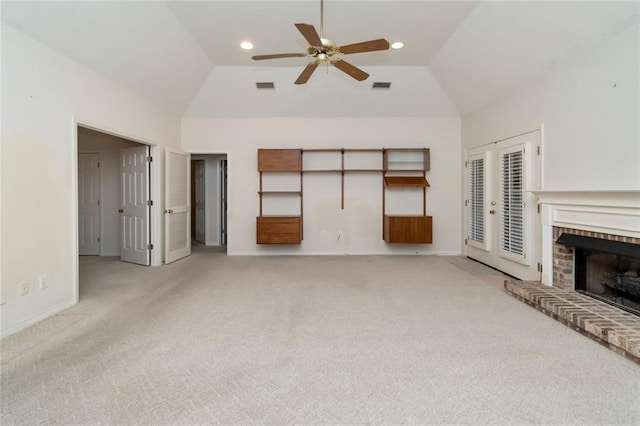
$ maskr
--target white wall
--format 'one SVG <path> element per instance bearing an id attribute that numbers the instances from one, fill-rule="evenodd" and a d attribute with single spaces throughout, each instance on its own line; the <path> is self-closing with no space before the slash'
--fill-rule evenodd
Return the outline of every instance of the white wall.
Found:
<path id="1" fill-rule="evenodd" d="M 137 143 L 110 135 L 83 128 L 78 128 L 78 153 L 86 152 L 99 153 L 101 160 L 100 174 L 101 178 L 101 228 L 100 235 L 101 239 L 100 256 L 120 256 L 120 215 L 117 211 L 120 207 L 120 149 L 129 147 L 140 146 Z"/>
<path id="2" fill-rule="evenodd" d="M 228 253 L 236 255 L 251 254 L 417 254 L 442 254 L 461 253 L 461 218 L 460 193 L 461 181 L 460 120 L 456 117 L 424 118 L 210 118 L 184 117 L 182 125 L 183 149 L 192 152 L 222 151 L 228 153 Z M 256 217 L 259 213 L 257 158 L 257 148 L 336 148 L 431 147 L 431 171 L 426 174 L 431 186 L 427 191 L 427 214 L 434 216 L 434 245 L 386 245 L 382 239 L 381 174 L 363 175 L 350 174 L 345 177 L 345 210 L 340 209 L 340 175 L 309 175 L 305 177 L 304 242 L 299 246 L 257 246 L 256 241 Z M 338 231 L 344 232 L 338 241 Z"/>
<path id="3" fill-rule="evenodd" d="M 77 215 L 76 122 L 118 134 L 134 140 L 165 146 L 179 146 L 180 118 L 166 112 L 152 103 L 3 24 L 2 29 L 2 254 L 1 264 L 2 297 L 0 334 L 4 336 L 27 326 L 77 302 Z M 37 277 L 41 274 L 48 274 L 48 289 L 37 290 Z M 29 282 L 30 294 L 19 296 L 20 282 Z M 159 236 L 161 221 L 155 221 L 154 229 Z M 162 203 L 157 203 L 158 212 Z"/>
<path id="4" fill-rule="evenodd" d="M 640 169 L 639 48 L 639 30 L 637 25 L 611 38 L 571 64 L 560 67 L 543 80 L 529 85 L 508 97 L 494 102 L 462 118 L 462 140 L 464 149 L 502 139 L 535 129 L 544 123 L 543 180 L 544 190 L 587 190 L 640 189 Z"/>

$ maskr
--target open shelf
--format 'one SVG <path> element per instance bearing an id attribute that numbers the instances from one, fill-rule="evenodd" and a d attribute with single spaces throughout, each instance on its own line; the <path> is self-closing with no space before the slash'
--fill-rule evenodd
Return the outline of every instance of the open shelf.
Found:
<path id="1" fill-rule="evenodd" d="M 422 188 L 430 186 L 425 177 L 421 176 L 385 176 L 384 179 L 387 187 L 420 187 Z"/>
<path id="2" fill-rule="evenodd" d="M 299 195 L 303 193 L 300 191 L 258 191 L 258 194 L 268 195 L 270 194 L 289 195 Z"/>

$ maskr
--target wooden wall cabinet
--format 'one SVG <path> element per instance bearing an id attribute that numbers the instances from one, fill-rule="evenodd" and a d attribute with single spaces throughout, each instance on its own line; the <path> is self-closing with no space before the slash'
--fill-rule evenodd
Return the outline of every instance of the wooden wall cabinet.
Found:
<path id="1" fill-rule="evenodd" d="M 428 244 L 432 243 L 432 216 L 414 216 L 384 215 L 384 240 L 390 244 L 398 243 L 409 244 Z"/>
<path id="2" fill-rule="evenodd" d="M 301 220 L 300 216 L 293 216 L 287 217 L 283 216 L 275 217 L 257 217 L 257 244 L 301 244 Z"/>

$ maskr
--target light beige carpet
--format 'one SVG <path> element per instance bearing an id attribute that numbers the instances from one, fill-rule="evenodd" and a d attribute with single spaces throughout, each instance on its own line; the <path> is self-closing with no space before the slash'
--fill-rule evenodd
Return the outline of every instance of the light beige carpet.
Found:
<path id="1" fill-rule="evenodd" d="M 2 424 L 391 424 L 640 424 L 640 369 L 637 365 L 514 299 L 499 288 L 503 278 L 493 270 L 463 258 L 367 256 L 321 257 L 227 257 L 222 253 L 201 250 L 188 258 L 167 266 L 150 268 L 123 263 L 111 258 L 81 258 L 81 304 L 2 341 Z"/>

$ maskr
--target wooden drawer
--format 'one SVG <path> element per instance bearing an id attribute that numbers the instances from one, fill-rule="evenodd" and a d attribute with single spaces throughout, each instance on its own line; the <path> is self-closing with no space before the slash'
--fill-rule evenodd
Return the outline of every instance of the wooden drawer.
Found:
<path id="1" fill-rule="evenodd" d="M 432 216 L 392 216 L 384 215 L 384 240 L 388 243 L 417 244 L 432 244 Z"/>
<path id="2" fill-rule="evenodd" d="M 301 240 L 301 219 L 297 216 L 289 216 L 287 217 L 279 216 L 277 217 L 257 217 L 257 244 L 300 244 Z"/>

